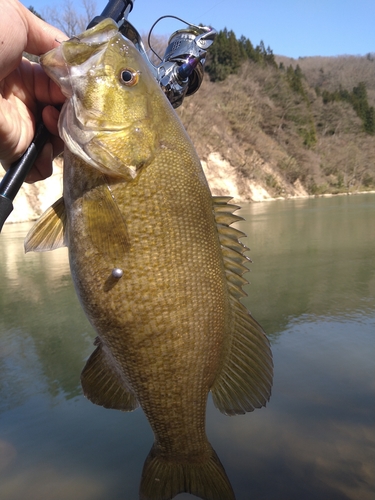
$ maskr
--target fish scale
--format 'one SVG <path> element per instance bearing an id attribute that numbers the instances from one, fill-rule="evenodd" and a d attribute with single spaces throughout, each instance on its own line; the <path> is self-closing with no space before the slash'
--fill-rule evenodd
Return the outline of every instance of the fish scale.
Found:
<path id="1" fill-rule="evenodd" d="M 81 374 L 83 393 L 94 403 L 109 408 L 130 411 L 142 406 L 154 433 L 155 441 L 143 467 L 140 500 L 168 500 L 184 490 L 207 500 L 233 500 L 234 493 L 221 463 L 207 439 L 205 431 L 206 402 L 210 389 L 217 409 L 228 415 L 242 414 L 265 405 L 270 396 L 272 381 L 272 359 L 269 343 L 262 329 L 240 302 L 246 281 L 241 275 L 247 271 L 246 247 L 238 241 L 244 234 L 230 226 L 240 218 L 232 213 L 239 207 L 229 204 L 229 197 L 212 197 L 198 157 L 180 121 L 136 49 L 118 33 L 116 24 L 107 19 L 90 30 L 66 42 L 40 59 L 44 69 L 68 97 L 60 115 L 59 131 L 66 144 L 64 156 L 64 195 L 38 221 L 26 238 L 25 251 L 45 251 L 67 245 L 73 281 L 82 306 L 97 334 L 96 347 Z M 125 82 L 120 79 L 125 67 L 131 76 Z"/>
<path id="2" fill-rule="evenodd" d="M 220 246 L 213 224 L 206 223 L 208 213 L 213 218 L 212 203 L 205 202 L 202 207 L 197 204 L 191 205 L 188 198 L 182 193 L 179 204 L 186 198 L 188 205 L 180 216 L 168 202 L 160 214 L 161 202 L 159 198 L 165 198 L 160 189 L 165 179 L 157 171 L 166 171 L 165 160 L 153 164 L 154 175 L 141 174 L 137 183 L 124 186 L 117 184 L 112 187 L 113 194 L 122 211 L 129 235 L 130 244 L 129 253 L 120 261 L 108 262 L 103 257 L 96 267 L 95 274 L 89 272 L 90 260 L 86 257 L 96 250 L 89 247 L 89 240 L 80 238 L 73 228 L 69 228 L 71 245 L 70 253 L 75 255 L 75 283 L 79 282 L 78 294 L 85 303 L 90 315 L 96 317 L 92 321 L 102 340 L 110 349 L 131 383 L 133 389 L 152 425 L 158 442 L 162 441 L 164 449 L 169 442 L 180 444 L 180 454 L 191 446 L 196 447 L 195 442 L 182 436 L 204 435 L 204 414 L 207 395 L 217 369 L 218 360 L 213 359 L 220 353 L 211 349 L 211 344 L 222 343 L 226 317 L 222 306 L 225 287 Z M 125 268 L 125 275 L 108 294 L 102 316 L 98 311 L 98 303 L 88 304 L 87 290 L 97 287 L 97 276 L 101 274 L 101 282 L 105 281 L 114 263 Z M 66 178 L 64 182 L 78 187 L 84 168 L 78 168 L 79 160 L 69 159 L 64 174 Z M 151 231 L 144 229 L 141 222 L 143 218 L 138 204 L 144 190 L 156 193 L 156 199 L 144 205 L 149 213 Z M 196 211 L 200 218 L 202 213 L 208 212 L 198 225 L 203 245 L 197 239 L 197 226 L 193 223 L 183 224 L 179 217 L 197 218 Z M 124 323 L 127 324 L 126 352 L 118 348 L 124 336 Z M 178 175 L 181 180 L 187 169 L 180 163 Z M 116 324 L 119 316 L 122 320 L 117 333 L 112 327 L 112 322 Z M 172 408 L 180 415 L 180 419 L 171 419 Z M 212 242 L 207 243 L 207 235 L 204 230 L 210 230 Z M 150 380 L 158 380 L 158 387 L 150 387 Z M 175 381 L 175 372 L 181 372 L 178 386 Z M 142 304 L 147 296 L 148 306 L 145 312 Z M 179 194 L 173 183 L 170 188 L 174 194 Z M 205 276 L 206 269 L 211 269 L 209 281 Z M 192 386 L 189 392 L 183 397 L 186 386 Z M 76 231 L 81 233 L 81 221 L 79 220 Z M 163 401 L 163 414 L 160 410 L 159 401 Z M 207 366 L 211 367 L 210 373 L 203 373 Z M 84 204 L 84 194 L 77 199 Z M 182 189 L 187 184 L 178 182 Z M 136 364 L 136 373 L 130 368 Z M 150 273 L 155 274 L 154 278 L 150 280 Z M 197 272 L 203 268 L 204 275 Z M 170 173 L 175 162 L 171 162 Z M 152 342 L 145 342 L 152 336 Z M 177 454 L 176 445 L 172 451 Z M 133 233 L 138 238 L 133 241 Z M 212 248 L 216 243 L 216 253 Z M 222 309 L 221 317 L 217 312 Z M 136 319 L 135 324 L 129 326 Z"/>

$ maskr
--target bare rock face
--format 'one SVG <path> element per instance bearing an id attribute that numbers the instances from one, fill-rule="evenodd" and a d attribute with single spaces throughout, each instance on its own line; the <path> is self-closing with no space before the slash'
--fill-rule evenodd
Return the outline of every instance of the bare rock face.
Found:
<path id="1" fill-rule="evenodd" d="M 32 184 L 24 183 L 16 197 L 13 203 L 14 209 L 6 222 L 11 223 L 31 221 L 36 219 L 51 205 L 62 195 L 62 161 L 57 158 L 54 163 L 52 176 L 45 180 Z"/>
<path id="2" fill-rule="evenodd" d="M 263 160 L 259 154 L 253 151 L 250 161 L 253 168 L 264 173 L 266 179 L 271 179 L 270 185 L 264 183 L 235 167 L 228 161 L 223 158 L 219 152 L 213 152 L 209 154 L 206 161 L 202 161 L 202 165 L 213 196 L 232 196 L 235 202 L 257 202 L 275 199 L 275 192 L 274 185 L 278 186 L 277 198 L 307 197 L 308 194 L 298 179 L 294 184 L 287 183 L 277 171 L 269 164 Z"/>
<path id="3" fill-rule="evenodd" d="M 253 179 L 224 159 L 219 152 L 213 152 L 208 155 L 207 161 L 202 161 L 203 168 L 212 192 L 213 196 L 232 196 L 235 202 L 257 202 L 275 199 L 274 191 L 265 184 L 259 183 L 258 179 Z M 6 222 L 8 223 L 25 222 L 35 220 L 62 195 L 62 180 L 63 162 L 59 158 L 54 161 L 53 175 L 46 180 L 31 184 L 24 183 L 13 203 L 14 209 Z M 256 167 L 270 176 L 280 187 L 279 197 L 305 197 L 309 195 L 299 181 L 292 185 L 285 182 L 277 172 L 254 151 L 251 161 Z"/>
<path id="4" fill-rule="evenodd" d="M 237 169 L 221 156 L 220 153 L 214 152 L 209 154 L 207 161 L 202 161 L 203 168 L 213 196 L 232 196 L 234 201 L 238 202 L 245 201 L 262 201 L 272 198 L 265 188 L 243 175 L 241 171 Z"/>

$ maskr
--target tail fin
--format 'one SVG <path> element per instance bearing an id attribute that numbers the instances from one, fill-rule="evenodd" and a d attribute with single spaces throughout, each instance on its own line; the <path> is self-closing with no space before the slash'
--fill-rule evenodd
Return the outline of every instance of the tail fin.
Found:
<path id="1" fill-rule="evenodd" d="M 180 493 L 185 492 L 195 495 L 205 500 L 235 500 L 234 492 L 224 469 L 215 451 L 210 446 L 210 451 L 207 459 L 200 462 L 192 462 L 186 461 L 182 463 L 177 461 L 169 461 L 159 455 L 154 445 L 144 463 L 140 491 L 140 500 L 170 500 Z"/>

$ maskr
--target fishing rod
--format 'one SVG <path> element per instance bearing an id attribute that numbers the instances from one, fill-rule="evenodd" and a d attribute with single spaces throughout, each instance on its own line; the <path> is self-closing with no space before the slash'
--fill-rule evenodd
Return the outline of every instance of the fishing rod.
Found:
<path id="1" fill-rule="evenodd" d="M 159 65 L 154 65 L 149 58 L 140 35 L 131 23 L 127 19 L 134 6 L 135 0 L 110 0 L 100 15 L 94 18 L 86 28 L 91 28 L 106 18 L 111 18 L 118 24 L 120 32 L 133 43 L 149 65 L 155 77 L 174 109 L 181 105 L 185 97 L 194 94 L 199 88 L 203 79 L 204 67 L 207 51 L 215 39 L 216 31 L 208 26 L 198 26 L 187 22 L 175 16 L 163 16 L 158 19 L 151 28 L 148 39 L 150 49 L 160 61 Z M 43 123 L 38 123 L 33 141 L 23 155 L 11 165 L 0 183 L 0 233 L 6 220 L 13 210 L 13 201 L 37 158 L 49 138 L 49 133 Z M 168 17 L 178 20 L 185 24 L 186 28 L 178 30 L 171 35 L 164 56 L 160 57 L 152 48 L 150 39 L 151 33 L 158 22 Z"/>

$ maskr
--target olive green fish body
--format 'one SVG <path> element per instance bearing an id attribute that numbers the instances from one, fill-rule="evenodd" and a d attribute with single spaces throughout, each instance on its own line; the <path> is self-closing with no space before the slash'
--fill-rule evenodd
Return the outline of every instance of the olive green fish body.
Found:
<path id="1" fill-rule="evenodd" d="M 60 116 L 59 128 L 66 145 L 64 160 L 64 195 L 39 220 L 26 238 L 25 250 L 45 251 L 67 244 L 73 281 L 83 308 L 97 333 L 96 346 L 81 375 L 83 391 L 91 401 L 104 407 L 130 411 L 141 405 L 154 432 L 155 442 L 144 465 L 140 493 L 142 500 L 168 500 L 184 490 L 208 500 L 232 500 L 235 496 L 224 470 L 205 433 L 205 416 L 207 397 L 210 390 L 218 410 L 229 415 L 244 413 L 265 405 L 270 396 L 272 381 L 272 357 L 265 334 L 240 301 L 246 281 L 241 275 L 247 271 L 246 247 L 237 240 L 244 235 L 230 225 L 241 218 L 233 214 L 238 207 L 229 204 L 230 198 L 212 197 L 196 153 L 182 125 L 139 53 L 118 32 L 114 22 L 107 20 L 43 56 L 41 63 L 47 72 L 61 87 L 68 97 Z"/>
<path id="2" fill-rule="evenodd" d="M 223 362 L 223 348 L 226 341 L 230 306 L 220 245 L 214 220 L 211 194 L 197 162 L 184 162 L 180 155 L 164 147 L 152 164 L 132 183 L 119 183 L 109 186 L 126 228 L 128 245 L 123 252 L 111 255 L 98 245 L 97 236 L 91 237 L 92 222 L 85 221 L 86 203 L 100 206 L 103 190 L 108 190 L 107 185 L 101 184 L 89 189 L 88 200 L 84 200 L 87 175 L 82 175 L 87 168 L 69 153 L 66 158 L 65 181 L 70 186 L 82 186 L 82 192 L 70 206 L 64 201 L 67 212 L 69 249 L 72 274 L 81 302 L 101 340 L 101 348 L 112 353 L 118 372 L 125 375 L 127 383 L 148 416 L 160 446 L 181 453 L 198 447 L 194 440 L 205 444 L 204 419 L 207 395 Z M 112 269 L 123 269 L 123 275 L 119 280 L 112 277 Z M 115 239 L 123 227 L 111 226 L 112 235 Z M 95 233 L 101 236 L 108 228 L 99 226 Z"/>

